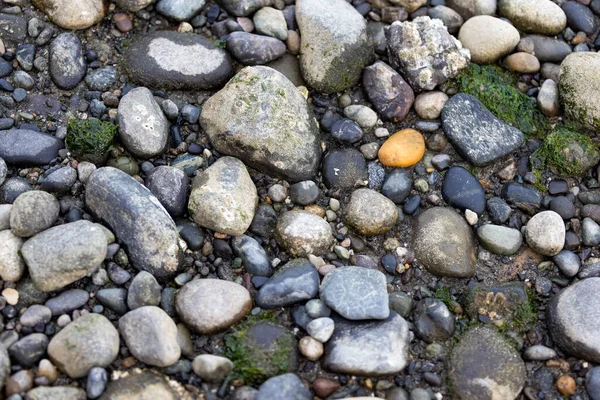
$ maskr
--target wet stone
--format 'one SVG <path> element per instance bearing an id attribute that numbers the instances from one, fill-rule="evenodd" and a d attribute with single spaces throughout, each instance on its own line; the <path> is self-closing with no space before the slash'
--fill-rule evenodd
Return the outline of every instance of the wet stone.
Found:
<path id="1" fill-rule="evenodd" d="M 266 309 L 290 306 L 296 303 L 314 298 L 318 294 L 320 281 L 319 274 L 316 268 L 308 261 L 304 259 L 296 259 L 289 262 L 278 270 L 269 280 L 262 285 L 256 296 L 255 300 L 258 306 Z"/>
<path id="2" fill-rule="evenodd" d="M 463 210 L 468 209 L 480 215 L 485 211 L 486 202 L 485 197 L 485 193 L 481 184 L 468 170 L 458 166 L 454 166 L 449 169 L 445 175 L 442 187 L 442 197 L 452 206 Z"/>

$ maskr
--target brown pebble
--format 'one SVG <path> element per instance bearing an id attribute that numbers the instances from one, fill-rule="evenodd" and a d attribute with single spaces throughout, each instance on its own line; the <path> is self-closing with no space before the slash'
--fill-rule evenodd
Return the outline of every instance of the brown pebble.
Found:
<path id="1" fill-rule="evenodd" d="M 128 16 L 124 13 L 118 13 L 113 16 L 113 21 L 114 21 L 117 28 L 120 32 L 128 32 L 132 30 L 133 26 L 132 22 Z"/>
<path id="2" fill-rule="evenodd" d="M 316 395 L 322 398 L 328 397 L 329 396 L 339 389 L 340 386 L 339 383 L 326 378 L 316 378 L 312 385 Z"/>
<path id="3" fill-rule="evenodd" d="M 7 380 L 5 389 L 7 397 L 23 392 L 29 391 L 33 386 L 34 375 L 31 371 L 27 370 L 22 370 L 10 376 Z"/>
<path id="4" fill-rule="evenodd" d="M 561 395 L 566 396 L 570 396 L 574 394 L 576 390 L 576 382 L 572 377 L 567 375 L 563 375 L 556 381 L 556 386 Z"/>
<path id="5" fill-rule="evenodd" d="M 129 368 L 133 367 L 136 363 L 136 361 L 134 357 L 130 356 L 122 360 L 122 366 L 125 368 Z"/>

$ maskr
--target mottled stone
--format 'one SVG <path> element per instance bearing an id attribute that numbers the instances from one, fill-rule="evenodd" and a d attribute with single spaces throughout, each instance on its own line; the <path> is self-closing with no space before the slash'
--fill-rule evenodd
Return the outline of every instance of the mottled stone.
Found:
<path id="1" fill-rule="evenodd" d="M 344 217 L 345 223 L 361 235 L 372 236 L 382 235 L 394 227 L 398 219 L 398 212 L 394 203 L 389 199 L 376 191 L 369 189 L 358 189 L 352 193 L 350 201 L 346 207 Z"/>
<path id="2" fill-rule="evenodd" d="M 289 211 L 278 218 L 277 224 L 275 230 L 275 237 L 277 241 L 291 256 L 298 257 L 304 257 L 310 254 L 317 255 L 322 255 L 326 253 L 333 242 L 333 238 L 331 228 L 327 222 L 316 215 L 305 211 Z"/>

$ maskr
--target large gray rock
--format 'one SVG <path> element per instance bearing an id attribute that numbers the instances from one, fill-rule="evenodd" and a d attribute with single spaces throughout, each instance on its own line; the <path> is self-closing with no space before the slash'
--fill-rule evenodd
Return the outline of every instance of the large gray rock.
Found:
<path id="1" fill-rule="evenodd" d="M 10 281 L 15 282 L 20 279 L 25 269 L 25 264 L 20 252 L 23 244 L 23 239 L 14 235 L 9 229 L 0 231 L 0 278 L 5 281 Z"/>
<path id="2" fill-rule="evenodd" d="M 600 78 L 597 73 L 600 66 L 600 54 L 592 52 L 577 52 L 571 54 L 564 59 L 561 65 L 559 80 L 559 91 L 565 113 L 570 117 L 592 129 L 596 130 L 600 130 Z"/>
<path id="3" fill-rule="evenodd" d="M 145 306 L 131 311 L 124 315 L 119 320 L 119 331 L 132 355 L 137 359 L 146 364 L 159 367 L 166 367 L 175 363 L 179 358 L 181 354 L 181 350 L 177 338 L 177 327 L 174 322 L 165 311 L 160 308 L 153 306 Z"/>
<path id="4" fill-rule="evenodd" d="M 138 371 L 140 370 L 130 370 L 125 373 L 119 374 L 117 379 L 111 379 L 104 393 L 98 400 L 115 400 L 119 399 L 136 400 L 158 399 L 163 400 L 193 400 L 193 397 L 176 381 L 171 381 L 165 376 L 150 370 Z"/>
<path id="5" fill-rule="evenodd" d="M 600 337 L 597 333 L 600 329 L 600 278 L 594 277 L 585 279 L 573 284 L 553 297 L 547 310 L 547 322 L 550 333 L 555 344 L 568 354 L 596 363 L 600 363 Z"/>
<path id="6" fill-rule="evenodd" d="M 43 165 L 47 164 L 58 156 L 58 151 L 64 147 L 64 143 L 59 139 L 51 135 L 31 130 L 23 129 L 10 129 L 8 130 L 0 131 L 0 158 L 4 159 L 6 163 L 19 166 L 23 165 Z"/>
<path id="7" fill-rule="evenodd" d="M 156 10 L 161 14 L 176 21 L 184 21 L 190 19 L 200 11 L 205 4 L 205 0 L 159 0 L 156 5 Z"/>
<path id="8" fill-rule="evenodd" d="M 396 205 L 389 199 L 375 190 L 369 189 L 358 189 L 353 192 L 344 214 L 344 220 L 346 224 L 361 235 L 370 236 L 375 236 L 384 234 L 394 227 L 398 219 L 398 211 Z"/>
<path id="9" fill-rule="evenodd" d="M 117 330 L 107 318 L 100 314 L 91 313 L 78 318 L 64 328 L 53 337 L 48 346 L 48 354 L 54 364 L 72 378 L 80 378 L 86 376 L 90 369 L 94 367 L 108 367 L 117 357 L 119 350 L 119 335 Z"/>
<path id="10" fill-rule="evenodd" d="M 264 7 L 271 5 L 272 0 L 216 0 L 222 6 L 230 13 L 236 16 L 240 17 L 247 16 Z"/>
<path id="11" fill-rule="evenodd" d="M 244 165 L 240 160 L 232 157 L 223 157 L 194 178 L 188 205 L 188 210 L 191 216 L 197 224 L 217 232 L 229 234 L 235 236 L 243 234 L 249 227 L 253 219 L 258 200 L 257 190 Z"/>
<path id="12" fill-rule="evenodd" d="M 12 233 L 20 237 L 30 237 L 52 226 L 59 216 L 60 208 L 58 200 L 52 195 L 43 191 L 28 191 L 18 196 L 15 200 L 12 207 L 10 217 L 10 224 Z"/>
<path id="13" fill-rule="evenodd" d="M 461 71 L 469 65 L 470 58 L 469 51 L 462 48 L 462 44 L 457 39 L 450 35 L 441 20 L 427 17 L 417 17 L 413 21 L 395 22 L 386 30 L 388 53 L 392 66 L 400 72 L 415 91 L 433 90 L 437 85 L 457 76 Z"/>
<path id="14" fill-rule="evenodd" d="M 255 298 L 256 304 L 264 309 L 283 307 L 289 306 L 296 303 L 312 299 L 318 294 L 320 281 L 319 274 L 316 268 L 307 259 L 294 259 L 289 262 L 283 267 L 277 270 L 271 278 L 261 286 Z"/>
<path id="15" fill-rule="evenodd" d="M 140 85 L 158 89 L 170 90 L 203 90 L 221 87 L 233 73 L 233 67 L 226 51 L 215 46 L 207 39 L 199 35 L 164 30 L 142 36 L 129 46 L 125 54 L 124 67 L 132 81 Z"/>
<path id="16" fill-rule="evenodd" d="M 252 307 L 252 300 L 247 289 L 233 282 L 216 279 L 196 279 L 184 285 L 177 295 L 176 300 L 176 309 L 179 316 L 191 329 L 200 334 L 206 334 L 225 329 L 237 323 L 249 313 Z"/>
<path id="17" fill-rule="evenodd" d="M 85 76 L 87 69 L 81 42 L 78 37 L 71 33 L 62 33 L 53 40 L 50 46 L 48 65 L 50 77 L 59 88 L 67 90 L 73 89 L 82 81 Z"/>
<path id="18" fill-rule="evenodd" d="M 282 177 L 294 181 L 311 179 L 316 173 L 321 157 L 319 130 L 306 100 L 291 82 L 280 73 L 268 67 L 245 67 L 221 90 L 204 103 L 200 119 L 200 123 L 216 150 L 223 154 L 234 156 L 240 159 L 249 166 L 276 177 Z M 223 118 L 223 110 L 231 110 L 227 118 Z"/>
<path id="19" fill-rule="evenodd" d="M 561 8 L 556 4 L 549 0 L 499 0 L 498 5 L 498 10 L 499 14 L 509 19 L 519 30 L 529 33 L 538 33 L 543 35 L 552 36 L 559 34 L 566 27 L 567 21 L 567 17 Z"/>
<path id="20" fill-rule="evenodd" d="M 360 267 L 349 266 L 335 269 L 326 275 L 320 287 L 320 297 L 322 301 L 339 314 L 345 318 L 351 320 L 380 319 L 387 319 L 390 313 L 385 274 L 377 270 Z"/>
<path id="21" fill-rule="evenodd" d="M 33 5 L 41 10 L 48 16 L 51 21 L 62 28 L 69 30 L 85 29 L 100 22 L 104 17 L 107 10 L 107 2 L 104 0 L 32 0 Z"/>
<path id="22" fill-rule="evenodd" d="M 359 81 L 363 68 L 369 64 L 372 58 L 372 49 L 367 32 L 367 28 L 365 20 L 354 7 L 343 0 L 296 0 L 296 18 L 301 35 L 300 58 L 300 65 L 303 77 L 307 84 L 319 92 L 328 93 L 340 92 L 353 86 Z"/>
<path id="23" fill-rule="evenodd" d="M 459 343 L 454 347 L 449 364 L 449 382 L 453 390 L 455 398 L 488 400 L 503 399 L 515 399 L 522 389 L 525 382 L 526 374 L 525 365 L 518 352 L 504 339 L 502 335 L 492 328 L 484 327 L 478 327 L 470 330 L 462 336 Z"/>
<path id="24" fill-rule="evenodd" d="M 169 277 L 178 271 L 181 254 L 178 231 L 174 222 L 158 200 L 153 196 L 149 190 L 125 173 L 112 167 L 106 167 L 96 170 L 90 177 L 86 187 L 85 202 L 90 211 L 108 224 L 115 235 L 125 246 L 130 260 L 136 268 L 150 272 L 158 278 Z"/>
<path id="25" fill-rule="evenodd" d="M 275 230 L 275 239 L 292 257 L 305 257 L 310 254 L 317 255 L 322 255 L 326 253 L 333 242 L 333 238 L 331 228 L 328 223 L 317 215 L 304 211 L 289 211 L 278 218 Z"/>
<path id="26" fill-rule="evenodd" d="M 321 363 L 325 369 L 335 373 L 374 376 L 395 374 L 401 371 L 408 363 L 409 332 L 407 322 L 395 312 L 391 312 L 387 319 L 379 321 L 350 321 L 339 319 L 335 321 L 335 329 L 333 335 L 325 347 L 325 355 Z"/>
<path id="27" fill-rule="evenodd" d="M 131 90 L 121 99 L 118 108 L 118 115 L 119 131 L 121 140 L 127 149 L 133 154 L 142 158 L 150 158 L 161 154 L 166 145 L 169 133 L 170 124 L 148 88 L 140 87 Z"/>
<path id="28" fill-rule="evenodd" d="M 147 175 L 145 184 L 148 188 L 173 217 L 180 216 L 184 213 L 186 204 L 189 179 L 185 172 L 178 168 L 167 166 L 159 166 L 150 171 Z"/>
<path id="29" fill-rule="evenodd" d="M 490 163 L 499 158 L 503 157 L 519 148 L 524 139 L 523 133 L 519 130 L 506 124 L 496 117 L 476 98 L 467 94 L 461 93 L 450 98 L 442 110 L 442 119 L 444 132 L 459 154 L 473 165 L 482 166 Z"/>
<path id="30" fill-rule="evenodd" d="M 102 264 L 107 252 L 107 243 L 105 233 L 98 225 L 88 221 L 82 220 L 57 226 L 36 235 L 24 243 L 21 252 L 28 267 L 31 278 L 36 286 L 41 290 L 48 292 L 60 289 L 84 277 Z"/>
<path id="31" fill-rule="evenodd" d="M 437 276 L 443 276 L 464 278 L 473 275 L 475 271 L 476 251 L 475 239 L 471 228 L 461 216 L 451 209 L 439 207 L 433 207 L 419 215 L 413 236 L 413 247 L 416 257 L 427 269 L 431 273 Z"/>

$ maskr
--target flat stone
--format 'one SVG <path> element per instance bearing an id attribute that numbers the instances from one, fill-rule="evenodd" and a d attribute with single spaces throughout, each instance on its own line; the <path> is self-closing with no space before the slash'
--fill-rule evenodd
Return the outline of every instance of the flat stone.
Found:
<path id="1" fill-rule="evenodd" d="M 442 112 L 442 119 L 444 132 L 459 154 L 473 165 L 478 166 L 483 166 L 509 154 L 519 148 L 524 139 L 523 133 L 517 129 L 506 124 L 492 114 L 481 102 L 471 95 L 461 93 L 452 97 L 446 104 Z"/>
<path id="2" fill-rule="evenodd" d="M 41 183 L 40 188 L 42 190 L 58 194 L 67 194 L 77 180 L 77 171 L 70 166 L 65 166 L 54 170 L 48 174 L 38 179 L 38 183 Z"/>
<path id="3" fill-rule="evenodd" d="M 547 324 L 554 343 L 562 350 L 570 355 L 595 363 L 600 363 L 600 337 L 597 333 L 600 328 L 600 278 L 594 277 L 579 281 L 564 289 L 552 298 L 547 310 Z"/>
<path id="4" fill-rule="evenodd" d="M 463 210 L 469 209 L 479 215 L 483 214 L 485 210 L 486 202 L 484 189 L 478 179 L 473 176 L 469 171 L 462 167 L 458 166 L 453 166 L 445 174 L 442 186 L 442 195 L 445 201 L 453 207 Z"/>
<path id="5" fill-rule="evenodd" d="M 200 123 L 216 150 L 223 154 L 230 155 L 238 158 L 251 167 L 275 177 L 281 177 L 294 181 L 310 179 L 315 175 L 320 162 L 321 152 L 318 128 L 305 99 L 292 83 L 280 73 L 268 67 L 248 67 L 243 69 L 220 91 L 203 104 Z M 222 118 L 222 109 L 233 109 L 229 118 Z"/>
<path id="6" fill-rule="evenodd" d="M 108 224 L 114 234 L 126 247 L 129 259 L 137 269 L 148 271 L 158 278 L 171 276 L 178 272 L 181 253 L 179 246 L 179 237 L 175 223 L 159 202 L 149 190 L 125 173 L 112 167 L 103 167 L 92 174 L 86 186 L 86 194 L 85 199 L 86 205 L 95 216 Z"/>
<path id="7" fill-rule="evenodd" d="M 416 257 L 427 269 L 431 273 L 437 276 L 443 276 L 464 278 L 469 277 L 475 273 L 476 250 L 475 238 L 469 225 L 459 214 L 447 208 L 435 207 L 427 210 L 419 215 L 413 237 L 413 247 Z"/>
<path id="8" fill-rule="evenodd" d="M 567 21 L 567 17 L 560 7 L 551 1 L 547 0 L 499 0 L 498 5 L 498 10 L 499 14 L 507 18 L 514 24 L 516 28 L 524 32 L 531 33 L 538 33 L 542 35 L 553 36 L 559 34 L 566 27 Z"/>
<path id="9" fill-rule="evenodd" d="M 404 319 L 393 311 L 386 319 L 378 321 L 348 321 L 340 319 L 335 322 L 335 331 L 325 348 L 325 355 L 321 362 L 325 369 L 335 373 L 364 376 L 376 376 L 396 374 L 401 371 L 408 363 L 409 332 L 408 325 Z"/>
<path id="10" fill-rule="evenodd" d="M 505 255 L 509 256 L 517 253 L 523 241 L 523 237 L 519 230 L 503 226 L 487 224 L 477 228 L 477 236 L 480 244 L 489 251 L 495 254 Z"/>
<path id="11" fill-rule="evenodd" d="M 326 221 L 314 214 L 304 211 L 288 211 L 279 217 L 277 223 L 275 230 L 275 239 L 292 257 L 304 257 L 310 254 L 318 256 L 326 253 L 333 242 L 333 237 L 331 228 Z"/>
<path id="12" fill-rule="evenodd" d="M 220 382 L 226 379 L 228 375 L 232 372 L 234 365 L 230 360 L 224 357 L 208 354 L 201 354 L 194 358 L 192 365 L 194 373 L 204 380 L 210 382 Z"/>
<path id="13" fill-rule="evenodd" d="M 243 65 L 262 65 L 267 64 L 283 56 L 286 51 L 286 47 L 285 43 L 278 39 L 271 37 L 238 31 L 230 34 L 227 38 L 227 48 L 234 58 Z"/>
<path id="14" fill-rule="evenodd" d="M 23 43 L 27 36 L 28 26 L 27 20 L 21 16 L 2 13 L 0 16 L 0 39 L 2 40 L 6 47 L 15 47 L 18 45 Z"/>
<path id="15" fill-rule="evenodd" d="M 369 189 L 358 189 L 353 192 L 349 202 L 345 209 L 344 218 L 346 225 L 362 235 L 371 236 L 375 236 L 384 234 L 394 227 L 398 219 L 398 211 L 395 204 L 389 199 L 376 191 Z"/>
<path id="16" fill-rule="evenodd" d="M 372 58 L 372 48 L 369 42 L 366 21 L 358 11 L 344 0 L 297 0 L 295 9 L 296 19 L 301 34 L 300 59 L 300 65 L 303 77 L 309 86 L 322 93 L 332 93 L 342 91 L 355 85 L 360 79 L 363 68 L 367 66 Z"/>
<path id="17" fill-rule="evenodd" d="M 87 67 L 83 53 L 82 44 L 78 37 L 71 33 L 64 33 L 57 36 L 52 42 L 50 46 L 48 63 L 50 76 L 54 82 L 59 88 L 68 90 L 75 88 L 84 78 L 87 71 Z"/>
<path id="18" fill-rule="evenodd" d="M 591 9 L 583 4 L 576 1 L 568 1 L 562 4 L 562 9 L 566 15 L 568 26 L 575 32 L 582 31 L 591 36 L 596 31 L 597 27 L 594 14 Z"/>
<path id="19" fill-rule="evenodd" d="M 502 198 L 519 208 L 524 210 L 531 215 L 535 214 L 541 205 L 542 199 L 539 193 L 534 189 L 518 185 L 518 184 L 510 182 L 504 185 L 501 192 Z"/>
<path id="20" fill-rule="evenodd" d="M 230 77 L 234 73 L 231 61 L 226 51 L 217 47 L 207 39 L 199 35 L 164 30 L 158 32 L 147 34 L 140 37 L 128 47 L 125 53 L 124 68 L 132 81 L 142 86 L 166 90 L 203 90 L 221 87 Z"/>
<path id="21" fill-rule="evenodd" d="M 87 400 L 86 392 L 79 388 L 64 386 L 47 387 L 41 386 L 42 387 L 37 387 L 27 392 L 27 400 L 51 400 L 55 399 L 70 400 Z"/>
<path id="22" fill-rule="evenodd" d="M 102 0 L 32 0 L 33 5 L 44 12 L 52 22 L 64 29 L 71 30 L 85 29 L 100 22 L 104 17 L 107 10 L 107 4 Z"/>
<path id="23" fill-rule="evenodd" d="M 472 62 L 480 64 L 489 64 L 510 53 L 515 49 L 520 40 L 520 36 L 518 30 L 509 23 L 498 18 L 486 15 L 476 16 L 466 21 L 461 28 L 458 35 L 458 39 L 466 49 L 470 51 Z"/>
<path id="24" fill-rule="evenodd" d="M 428 343 L 443 342 L 451 338 L 454 333 L 455 327 L 454 317 L 450 312 L 447 307 L 442 301 L 430 298 L 426 298 L 418 302 L 414 308 L 415 334 L 420 338 Z"/>
<path id="25" fill-rule="evenodd" d="M 541 254 L 549 256 L 553 256 L 559 253 L 563 248 L 565 241 L 565 225 L 561 217 L 553 211 L 543 211 L 532 217 L 527 223 L 526 228 L 525 237 L 528 245 L 535 251 Z"/>
<path id="26" fill-rule="evenodd" d="M 359 267 L 350 266 L 336 269 L 325 276 L 320 288 L 320 297 L 323 302 L 346 319 L 354 320 L 373 319 L 386 319 L 389 315 L 389 301 L 387 293 L 385 276 L 380 271 Z"/>
<path id="27" fill-rule="evenodd" d="M 316 297 L 319 291 L 320 277 L 317 269 L 307 259 L 295 259 L 290 261 L 284 266 L 276 271 L 270 279 L 261 286 L 255 298 L 256 304 L 260 307 L 265 309 L 285 307 Z"/>
<path id="28" fill-rule="evenodd" d="M 473 398 L 490 400 L 499 398 L 508 399 L 515 399 L 521 391 L 525 383 L 526 375 L 525 365 L 519 354 L 514 349 L 499 333 L 492 328 L 484 327 L 471 328 L 463 337 L 454 348 L 449 364 L 449 379 L 454 395 L 460 398 Z"/>
<path id="29" fill-rule="evenodd" d="M 32 333 L 22 338 L 11 346 L 8 349 L 11 357 L 20 365 L 26 368 L 32 368 L 43 358 L 46 353 L 46 350 L 48 346 L 48 338 L 45 334 L 39 333 Z"/>
<path id="30" fill-rule="evenodd" d="M 166 145 L 169 134 L 169 130 L 170 124 L 149 89 L 143 87 L 139 87 L 129 91 L 126 95 L 122 97 L 119 103 L 117 116 L 119 127 L 119 135 L 125 147 L 133 154 L 141 158 L 149 158 L 154 157 L 162 153 Z"/>
<path id="31" fill-rule="evenodd" d="M 546 62 L 560 62 L 572 52 L 570 45 L 564 41 L 545 36 L 537 35 L 529 35 L 525 38 L 532 43 L 534 48 L 534 54 L 539 61 L 543 63 Z"/>
<path id="32" fill-rule="evenodd" d="M 52 338 L 48 347 L 48 353 L 52 362 L 61 370 L 72 378 L 81 378 L 87 375 L 90 369 L 94 367 L 108 367 L 117 357 L 119 350 L 119 334 L 110 321 L 105 317 L 99 314 L 88 314 L 80 317 L 65 327 Z"/>
<path id="33" fill-rule="evenodd" d="M 106 255 L 107 243 L 105 234 L 97 225 L 84 220 L 74 222 L 56 226 L 38 234 L 24 243 L 21 252 L 28 267 L 31 278 L 37 287 L 46 292 L 60 289 L 84 277 L 101 265 Z"/>
<path id="34" fill-rule="evenodd" d="M 21 166 L 34 165 L 45 165 L 49 163 L 58 156 L 58 151 L 64 147 L 64 142 L 51 135 L 27 129 L 11 129 L 0 131 L 0 157 L 7 163 L 11 165 Z"/>
<path id="35" fill-rule="evenodd" d="M 231 157 L 223 157 L 194 178 L 192 185 L 192 191 L 189 199 L 188 210 L 191 216 L 198 225 L 219 232 L 236 236 L 244 233 L 251 224 L 258 201 L 257 191 L 243 163 L 238 159 Z"/>
<path id="36" fill-rule="evenodd" d="M 88 292 L 82 289 L 72 289 L 61 292 L 58 296 L 49 299 L 45 302 L 45 306 L 51 310 L 53 317 L 59 316 L 63 314 L 69 313 L 74 310 L 83 307 L 88 301 L 90 296 Z M 34 288 L 38 289 L 35 285 Z"/>
<path id="37" fill-rule="evenodd" d="M 176 307 L 178 315 L 194 331 L 201 334 L 207 334 L 225 329 L 236 324 L 249 313 L 252 307 L 252 302 L 249 292 L 242 286 L 232 282 L 215 279 L 196 279 L 184 285 L 177 295 L 176 300 Z"/>

